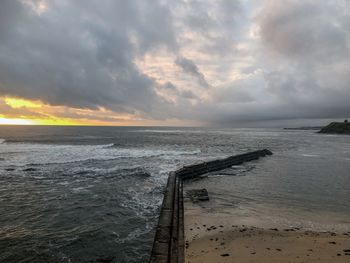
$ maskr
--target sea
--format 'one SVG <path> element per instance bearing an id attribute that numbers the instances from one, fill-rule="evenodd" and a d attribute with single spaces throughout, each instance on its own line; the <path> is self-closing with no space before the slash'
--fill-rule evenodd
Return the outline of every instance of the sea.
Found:
<path id="1" fill-rule="evenodd" d="M 272 151 L 273 155 L 238 167 L 233 173 L 213 176 L 203 180 L 214 180 L 233 198 L 224 200 L 226 205 L 237 205 L 252 217 L 258 216 L 252 204 L 263 204 L 265 213 L 272 217 L 281 218 L 281 212 L 290 224 L 300 224 L 322 231 L 331 228 L 342 231 L 350 225 L 350 136 L 319 134 L 312 130 L 302 131 L 272 128 L 266 129 L 239 129 L 147 127 L 0 126 L 0 262 L 95 262 L 103 257 L 112 257 L 114 262 L 148 262 L 168 173 L 185 165 L 201 162 L 266 148 Z M 219 183 L 231 177 L 231 184 Z"/>

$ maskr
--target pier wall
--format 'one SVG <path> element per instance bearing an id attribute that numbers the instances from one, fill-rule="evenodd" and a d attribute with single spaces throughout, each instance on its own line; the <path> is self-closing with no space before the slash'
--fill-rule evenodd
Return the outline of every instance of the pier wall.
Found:
<path id="1" fill-rule="evenodd" d="M 250 161 L 258 159 L 267 155 L 272 155 L 271 151 L 266 149 L 247 153 L 228 157 L 224 159 L 210 161 L 184 167 L 176 171 L 168 173 L 169 175 L 161 209 L 150 259 L 150 263 L 184 263 L 184 258 L 185 241 L 184 232 L 184 213 L 183 190 L 183 180 L 191 179 L 207 173 L 221 170 Z"/>

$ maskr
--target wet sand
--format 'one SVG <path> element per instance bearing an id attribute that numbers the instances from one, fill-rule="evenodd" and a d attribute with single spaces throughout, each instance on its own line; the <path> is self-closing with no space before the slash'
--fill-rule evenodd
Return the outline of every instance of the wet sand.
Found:
<path id="1" fill-rule="evenodd" d="M 254 216 L 241 217 L 236 214 L 237 208 L 233 207 L 220 208 L 211 206 L 213 201 L 194 203 L 187 199 L 185 201 L 185 213 L 186 263 L 194 263 L 237 262 L 241 263 L 250 262 L 269 263 L 300 262 L 350 262 L 350 229 L 339 231 L 330 231 L 324 232 L 297 227 L 276 225 L 273 221 L 268 222 L 262 221 L 258 218 Z"/>
<path id="2" fill-rule="evenodd" d="M 249 262 L 268 262 L 272 263 L 295 262 L 350 262 L 350 233 L 320 233 L 307 231 L 303 231 L 299 229 L 267 229 L 245 226 L 226 226 L 218 224 L 208 226 L 204 225 L 193 224 L 186 229 L 186 262 L 191 263 L 202 262 L 238 262 L 242 263 Z"/>

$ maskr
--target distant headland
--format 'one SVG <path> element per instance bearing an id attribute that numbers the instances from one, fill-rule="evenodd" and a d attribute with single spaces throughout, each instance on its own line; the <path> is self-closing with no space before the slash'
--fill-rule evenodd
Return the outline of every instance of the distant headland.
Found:
<path id="1" fill-rule="evenodd" d="M 332 122 L 326 126 L 313 126 L 295 127 L 291 127 L 283 128 L 286 130 L 314 130 L 318 132 L 318 133 L 329 134 L 346 134 L 350 135 L 350 123 L 348 120 L 344 120 L 344 122 Z"/>
<path id="2" fill-rule="evenodd" d="M 349 134 L 350 136 L 350 124 L 347 119 L 343 122 L 333 122 L 326 126 L 322 128 L 319 132 L 319 133 L 330 134 Z"/>

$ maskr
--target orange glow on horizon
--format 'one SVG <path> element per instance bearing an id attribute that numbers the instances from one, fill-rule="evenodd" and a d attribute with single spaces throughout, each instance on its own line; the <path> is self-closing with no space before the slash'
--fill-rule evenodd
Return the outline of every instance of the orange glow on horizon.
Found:
<path id="1" fill-rule="evenodd" d="M 60 125 L 64 126 L 73 125 L 100 125 L 97 121 L 84 119 L 83 115 L 81 119 L 68 118 L 61 118 L 56 116 L 56 115 L 70 109 L 63 106 L 53 106 L 49 105 L 37 100 L 35 101 L 26 99 L 10 97 L 6 96 L 7 97 L 0 97 L 0 102 L 3 101 L 3 103 L 12 109 L 17 111 L 18 116 L 12 116 L 16 114 L 11 114 L 11 117 L 5 114 L 1 114 L 1 107 L 0 110 L 0 125 Z M 74 109 L 71 111 L 78 112 L 84 112 L 84 110 Z M 34 116 L 27 116 L 30 112 Z"/>
<path id="2" fill-rule="evenodd" d="M 0 97 L 0 125 L 46 125 L 69 126 L 193 126 L 193 124 L 200 126 L 204 125 L 200 123 L 193 123 L 193 121 L 187 121 L 175 119 L 161 120 L 146 119 L 137 114 L 133 114 L 120 112 L 114 112 L 108 109 L 101 107 L 95 110 L 89 109 L 84 109 L 72 108 L 64 106 L 56 106 L 50 105 L 38 100 L 29 100 L 27 99 L 4 96 Z"/>

